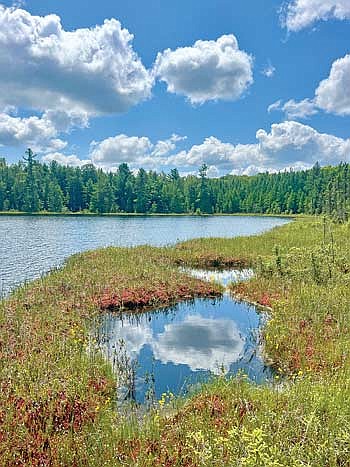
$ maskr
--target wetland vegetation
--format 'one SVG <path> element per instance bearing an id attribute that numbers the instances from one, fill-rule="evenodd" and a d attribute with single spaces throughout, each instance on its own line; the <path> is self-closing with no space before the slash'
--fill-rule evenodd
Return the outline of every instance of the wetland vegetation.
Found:
<path id="1" fill-rule="evenodd" d="M 106 248 L 72 256 L 61 269 L 16 290 L 0 306 L 0 356 L 1 360 L 0 453 L 2 465 L 39 465 L 222 466 L 347 466 L 350 454 L 349 406 L 350 388 L 349 344 L 350 302 L 350 224 L 339 224 L 317 217 L 300 219 L 260 235 L 236 238 L 195 239 L 167 247 Z M 178 267 L 254 268 L 255 276 L 230 287 L 237 298 L 254 302 L 268 308 L 270 317 L 263 330 L 265 358 L 274 366 L 276 373 L 272 382 L 266 385 L 252 384 L 244 374 L 233 377 L 217 376 L 184 400 L 165 392 L 153 408 L 142 416 L 122 413 L 116 410 L 115 388 L 116 382 L 110 364 L 97 352 L 91 351 L 95 344 L 91 335 L 91 326 L 97 316 L 105 311 L 136 313 L 196 297 L 216 297 L 222 294 L 222 285 L 189 276 Z"/>

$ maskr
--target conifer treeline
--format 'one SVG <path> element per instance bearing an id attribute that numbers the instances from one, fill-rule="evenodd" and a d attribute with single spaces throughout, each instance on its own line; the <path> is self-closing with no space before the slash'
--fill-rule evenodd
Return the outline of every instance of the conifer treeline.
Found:
<path id="1" fill-rule="evenodd" d="M 115 173 L 106 173 L 90 164 L 80 168 L 64 167 L 55 162 L 48 165 L 37 162 L 32 152 L 28 149 L 25 159 L 16 164 L 8 165 L 4 159 L 0 159 L 0 211 L 47 212 L 75 212 L 84 211 L 96 213 L 115 213 L 119 212 L 136 213 L 269 213 L 274 214 L 289 213 L 330 214 L 344 220 L 350 207 L 350 164 L 343 163 L 335 167 L 320 167 L 317 163 L 311 170 L 273 174 L 266 173 L 253 176 L 237 176 L 229 175 L 216 179 L 207 179 L 206 166 L 202 166 L 197 176 L 180 177 L 176 169 L 167 174 L 140 169 L 135 176 L 124 162 Z"/>

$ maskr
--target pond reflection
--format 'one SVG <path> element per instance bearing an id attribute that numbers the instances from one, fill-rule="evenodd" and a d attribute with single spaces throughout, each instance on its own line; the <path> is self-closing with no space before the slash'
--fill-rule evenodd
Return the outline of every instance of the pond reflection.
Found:
<path id="1" fill-rule="evenodd" d="M 217 269 L 209 270 L 186 268 L 180 268 L 181 271 L 193 277 L 211 282 L 217 282 L 221 284 L 226 287 L 231 283 L 245 281 L 251 279 L 254 275 L 253 269 L 233 269 L 215 270 Z"/>
<path id="2" fill-rule="evenodd" d="M 152 348 L 155 358 L 165 364 L 170 363 L 177 365 L 183 364 L 188 366 L 192 371 L 201 370 L 206 370 L 215 373 L 220 373 L 224 367 L 227 373 L 231 364 L 239 359 L 243 351 L 245 340 L 240 334 L 234 322 L 230 320 L 204 318 L 198 315 L 188 315 L 182 323 L 174 323 L 165 325 L 165 331 L 156 338 L 152 343 Z"/>
<path id="3" fill-rule="evenodd" d="M 271 370 L 265 366 L 259 351 L 259 330 L 263 317 L 256 312 L 255 308 L 245 303 L 236 302 L 227 294 L 218 300 L 197 299 L 189 303 L 181 303 L 171 309 L 162 309 L 155 312 L 129 315 L 107 314 L 101 316 L 96 330 L 102 351 L 112 364 L 122 387 L 121 393 L 124 397 L 131 394 L 139 402 L 144 402 L 150 390 L 156 399 L 163 393 L 169 391 L 175 394 L 185 394 L 191 385 L 208 379 L 212 375 L 225 373 L 230 375 L 242 371 L 252 380 L 259 383 L 271 378 Z M 121 369 L 128 367 L 127 376 L 121 374 Z"/>

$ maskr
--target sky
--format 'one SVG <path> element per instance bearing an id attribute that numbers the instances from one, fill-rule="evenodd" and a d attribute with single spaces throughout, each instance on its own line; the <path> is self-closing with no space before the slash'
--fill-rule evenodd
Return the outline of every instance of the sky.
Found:
<path id="1" fill-rule="evenodd" d="M 229 173 L 250 175 L 260 172 L 310 168 L 317 160 L 322 166 L 350 160 L 350 0 L 176 0 L 100 0 L 96 2 L 57 0 L 28 0 L 19 2 L 7 1 L 0 2 L 0 155 L 11 163 L 21 159 L 27 147 L 31 147 L 43 162 L 57 161 L 62 164 L 78 166 L 91 162 L 107 171 L 115 171 L 120 163 L 127 162 L 132 169 L 141 168 L 166 172 L 175 167 L 183 174 L 196 173 L 203 163 L 207 164 L 209 176 L 214 177 Z"/>

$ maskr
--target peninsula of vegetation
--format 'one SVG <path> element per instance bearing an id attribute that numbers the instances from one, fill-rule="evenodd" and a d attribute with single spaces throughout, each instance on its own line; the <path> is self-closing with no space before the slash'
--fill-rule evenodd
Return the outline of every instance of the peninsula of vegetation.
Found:
<path id="1" fill-rule="evenodd" d="M 320 217 L 305 217 L 258 236 L 229 239 L 198 239 L 165 248 L 144 247 L 128 248 L 110 248 L 76 255 L 69 259 L 63 268 L 18 289 L 0 304 L 0 370 L 1 388 L 0 411 L 0 465 L 75 466 L 233 466 L 232 462 L 246 466 L 347 466 L 349 459 L 350 374 L 348 333 L 350 324 L 350 227 L 348 223 L 339 224 Z M 131 309 L 135 313 L 195 297 L 210 297 L 220 295 L 221 286 L 190 277 L 179 270 L 179 265 L 195 267 L 253 267 L 256 275 L 250 281 L 232 285 L 232 292 L 236 297 L 257 303 L 269 309 L 269 319 L 263 331 L 264 354 L 276 370 L 274 381 L 268 385 L 254 386 L 243 375 L 231 378 L 218 377 L 187 399 L 162 398 L 143 418 L 124 415 L 116 409 L 114 376 L 108 363 L 95 350 L 90 330 L 95 317 L 108 309 L 120 314 Z"/>

